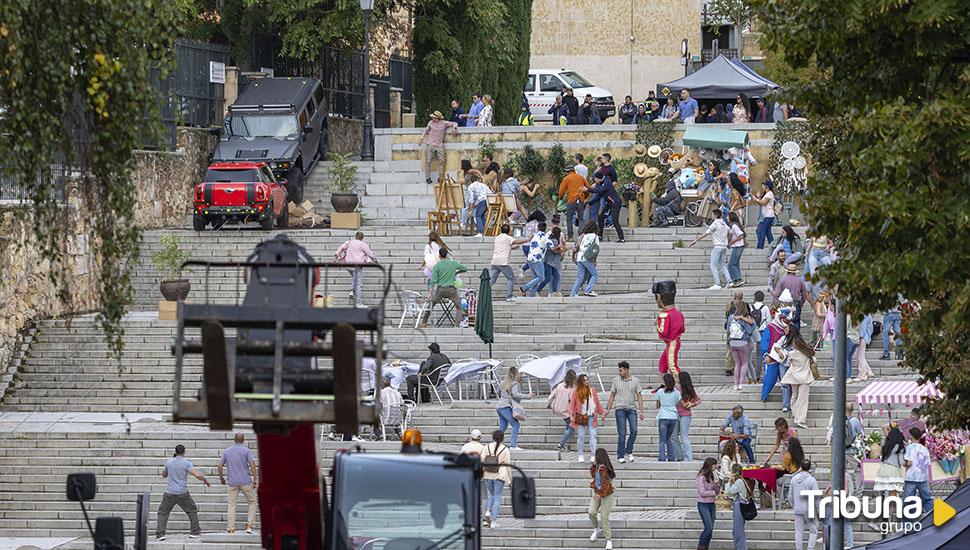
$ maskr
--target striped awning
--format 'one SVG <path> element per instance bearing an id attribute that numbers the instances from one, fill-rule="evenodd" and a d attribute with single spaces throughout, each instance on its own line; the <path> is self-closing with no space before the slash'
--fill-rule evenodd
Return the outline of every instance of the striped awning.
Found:
<path id="1" fill-rule="evenodd" d="M 917 405 L 927 398 L 936 398 L 944 395 L 932 384 L 921 385 L 912 380 L 892 380 L 888 381 L 879 381 L 871 383 L 856 395 L 856 400 L 859 405 L 898 404 L 910 406 Z"/>

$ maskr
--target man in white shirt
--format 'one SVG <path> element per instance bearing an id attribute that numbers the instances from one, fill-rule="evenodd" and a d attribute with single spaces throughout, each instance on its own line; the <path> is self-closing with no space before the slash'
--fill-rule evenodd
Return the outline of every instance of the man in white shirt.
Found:
<path id="1" fill-rule="evenodd" d="M 510 235 L 511 229 L 508 224 L 503 224 L 500 229 L 501 233 L 496 238 L 494 242 L 493 256 L 490 269 L 491 283 L 494 286 L 497 281 L 500 274 L 505 276 L 508 282 L 506 302 L 515 302 L 514 291 L 515 276 L 510 265 L 509 266 L 512 247 L 519 246 L 528 243 L 530 239 L 515 239 Z"/>
<path id="2" fill-rule="evenodd" d="M 485 220 L 487 208 L 487 197 L 494 194 L 490 188 L 483 182 L 476 180 L 467 187 L 467 194 L 469 198 L 468 207 L 474 214 L 477 231 L 477 237 L 482 237 L 485 227 Z"/>
<path id="3" fill-rule="evenodd" d="M 399 406 L 403 403 L 403 399 L 401 393 L 396 389 L 392 387 L 390 378 L 386 376 L 382 378 L 382 388 L 380 397 L 381 403 L 381 419 L 385 424 L 391 421 L 391 413 L 392 407 Z M 395 426 L 395 432 L 400 432 L 399 427 Z"/>
<path id="4" fill-rule="evenodd" d="M 477 429 L 472 429 L 470 436 L 470 440 L 463 445 L 460 451 L 461 454 L 466 454 L 472 456 L 477 456 L 481 457 L 485 452 L 485 447 L 481 442 L 481 432 Z"/>
<path id="5" fill-rule="evenodd" d="M 723 274 L 725 281 L 725 287 L 731 280 L 730 275 L 726 265 L 725 260 L 727 254 L 728 236 L 729 228 L 722 218 L 723 214 L 718 208 L 712 211 L 713 220 L 704 233 L 691 242 L 688 246 L 691 247 L 695 244 L 709 235 L 712 235 L 713 246 L 710 257 L 710 266 L 714 283 L 708 290 L 714 290 L 722 288 L 720 281 L 719 274 Z"/>
<path id="6" fill-rule="evenodd" d="M 574 167 L 575 172 L 579 175 L 588 180 L 588 167 L 583 164 L 584 158 L 583 154 L 576 154 L 574 158 L 575 158 L 576 164 Z"/>

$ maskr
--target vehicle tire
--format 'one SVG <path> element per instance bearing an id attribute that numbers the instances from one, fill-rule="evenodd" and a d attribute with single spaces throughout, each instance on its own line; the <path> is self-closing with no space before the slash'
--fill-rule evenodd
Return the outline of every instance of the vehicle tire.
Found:
<path id="1" fill-rule="evenodd" d="M 303 203 L 303 177 L 304 175 L 301 167 L 298 165 L 292 168 L 287 174 L 287 193 L 290 200 L 297 204 Z"/>
<path id="2" fill-rule="evenodd" d="M 272 215 L 273 209 L 273 203 L 268 204 L 268 215 L 263 219 L 259 222 L 262 229 L 269 230 L 273 228 L 274 216 Z"/>
<path id="3" fill-rule="evenodd" d="M 205 218 L 198 215 L 193 215 L 193 229 L 196 231 L 202 231 L 206 228 L 207 222 Z"/>
<path id="4" fill-rule="evenodd" d="M 283 207 L 281 215 L 277 218 L 277 222 L 276 224 L 278 228 L 284 228 L 282 229 L 288 228 L 288 220 L 289 216 L 288 211 L 288 203 Z"/>

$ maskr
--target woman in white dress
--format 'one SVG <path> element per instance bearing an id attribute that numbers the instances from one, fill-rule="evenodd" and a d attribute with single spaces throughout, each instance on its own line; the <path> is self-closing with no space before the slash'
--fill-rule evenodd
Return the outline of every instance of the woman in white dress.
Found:
<path id="1" fill-rule="evenodd" d="M 888 491 L 890 496 L 895 496 L 903 491 L 904 483 L 903 470 L 905 450 L 905 439 L 898 427 L 892 427 L 888 433 L 882 447 L 879 467 L 876 474 L 874 488 L 876 492 Z"/>
<path id="2" fill-rule="evenodd" d="M 428 237 L 428 241 L 423 252 L 422 270 L 429 283 L 430 281 L 432 270 L 440 259 L 439 251 L 443 248 L 450 251 L 448 247 L 443 241 L 436 231 L 431 231 Z"/>
<path id="3" fill-rule="evenodd" d="M 493 118 L 493 101 L 490 95 L 484 95 L 482 98 L 483 108 L 479 115 L 478 122 L 478 127 L 491 127 Z"/>

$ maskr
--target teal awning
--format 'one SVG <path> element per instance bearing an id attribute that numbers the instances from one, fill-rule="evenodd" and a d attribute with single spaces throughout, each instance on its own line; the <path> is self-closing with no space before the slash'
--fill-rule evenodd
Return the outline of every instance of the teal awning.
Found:
<path id="1" fill-rule="evenodd" d="M 747 147 L 749 140 L 748 135 L 746 131 L 711 128 L 694 125 L 688 125 L 686 129 L 682 140 L 684 145 L 699 148 L 722 149 L 727 149 L 731 147 Z"/>

